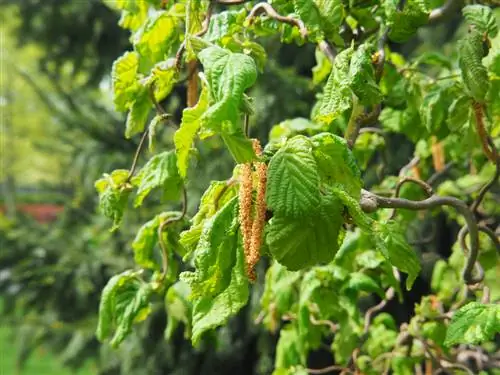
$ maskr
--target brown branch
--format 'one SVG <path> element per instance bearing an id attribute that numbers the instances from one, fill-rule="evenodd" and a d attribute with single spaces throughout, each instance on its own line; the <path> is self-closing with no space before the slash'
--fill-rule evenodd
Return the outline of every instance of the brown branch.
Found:
<path id="1" fill-rule="evenodd" d="M 318 46 L 323 53 L 333 65 L 336 56 L 336 52 L 329 42 L 325 40 L 321 40 L 318 44 Z"/>
<path id="2" fill-rule="evenodd" d="M 323 320 L 319 319 L 319 320 L 315 318 L 313 314 L 311 314 L 310 317 L 310 321 L 313 325 L 320 326 L 325 326 L 329 327 L 331 332 L 334 333 L 338 331 L 338 325 L 329 320 Z"/>
<path id="3" fill-rule="evenodd" d="M 496 168 L 495 173 L 492 179 L 486 184 L 482 187 L 476 200 L 471 204 L 470 208 L 473 213 L 476 213 L 480 205 L 486 194 L 493 185 L 499 181 L 500 175 L 500 157 L 499 153 L 494 144 L 491 138 L 489 135 L 487 139 L 494 154 Z"/>
<path id="4" fill-rule="evenodd" d="M 314 369 L 306 368 L 305 370 L 310 374 L 325 374 L 336 371 L 340 371 L 345 370 L 345 368 L 341 366 L 336 365 L 332 365 L 327 367 L 319 369 Z"/>
<path id="5" fill-rule="evenodd" d="M 266 13 L 270 17 L 280 22 L 286 23 L 298 27 L 302 37 L 306 38 L 308 33 L 304 23 L 301 20 L 290 17 L 283 16 L 277 13 L 277 12 L 270 4 L 266 3 L 258 3 L 253 7 L 248 16 L 247 19 L 250 24 L 257 16 L 262 13 Z"/>
<path id="6" fill-rule="evenodd" d="M 452 161 L 448 163 L 447 163 L 442 170 L 436 172 L 428 178 L 427 183 L 427 184 L 432 186 L 439 178 L 449 172 L 449 171 L 455 164 L 456 163 Z"/>
<path id="7" fill-rule="evenodd" d="M 165 242 L 164 242 L 162 233 L 167 226 L 180 221 L 185 217 L 187 210 L 187 191 L 184 185 L 182 188 L 182 209 L 180 214 L 176 217 L 168 219 L 162 222 L 158 227 L 157 236 L 158 234 L 158 240 L 160 245 L 162 258 L 162 273 L 165 278 L 168 268 L 168 251 Z"/>
<path id="8" fill-rule="evenodd" d="M 211 0 L 208 6 L 207 11 L 203 25 L 202 30 L 201 30 L 195 34 L 195 37 L 200 37 L 204 35 L 208 30 L 213 11 L 216 1 Z M 179 48 L 176 53 L 174 65 L 175 65 L 177 71 L 181 71 L 182 58 L 186 48 L 186 39 L 181 44 Z"/>
<path id="9" fill-rule="evenodd" d="M 377 104 L 371 111 L 366 110 L 360 115 L 356 119 L 353 123 L 355 125 L 350 129 L 346 129 L 346 133 L 344 138 L 346 139 L 348 146 L 352 149 L 360 133 L 360 130 L 363 125 L 367 125 L 375 122 L 380 114 L 381 110 L 381 104 Z"/>
<path id="10" fill-rule="evenodd" d="M 475 117 L 475 121 L 477 133 L 479 137 L 483 151 L 487 158 L 492 162 L 496 162 L 498 158 L 498 154 L 494 152 L 496 151 L 493 145 L 490 150 L 490 145 L 488 139 L 490 138 L 486 131 L 484 120 L 484 108 L 483 104 L 474 101 L 472 105 L 473 110 Z"/>
<path id="11" fill-rule="evenodd" d="M 473 214 L 464 202 L 454 197 L 443 197 L 434 195 L 424 200 L 418 201 L 413 201 L 402 198 L 390 198 L 379 196 L 363 189 L 360 204 L 362 208 L 365 212 L 372 212 L 380 208 L 395 208 L 413 210 L 426 210 L 444 206 L 451 206 L 464 217 L 468 231 L 470 232 L 471 242 L 471 248 L 470 253 L 463 271 L 463 277 L 466 284 L 470 285 L 478 283 L 482 280 L 473 276 L 473 269 L 476 262 L 479 250 L 478 227 L 477 223 Z"/>
<path id="12" fill-rule="evenodd" d="M 143 133 L 135 153 L 133 159 L 131 167 L 129 173 L 127 177 L 126 182 L 130 182 L 131 178 L 134 176 L 138 161 L 139 157 L 144 145 L 146 139 L 149 132 L 149 126 Z"/>

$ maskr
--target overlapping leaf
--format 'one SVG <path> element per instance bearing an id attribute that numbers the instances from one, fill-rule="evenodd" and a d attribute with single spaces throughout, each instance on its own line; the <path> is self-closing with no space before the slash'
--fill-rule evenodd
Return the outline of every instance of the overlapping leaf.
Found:
<path id="1" fill-rule="evenodd" d="M 269 163 L 266 196 L 266 201 L 268 208 L 278 215 L 294 218 L 299 218 L 314 212 L 320 202 L 319 177 L 316 162 L 312 152 L 312 144 L 310 140 L 302 136 L 296 136 L 288 141 L 273 157 Z"/>
<path id="2" fill-rule="evenodd" d="M 492 10 L 490 7 L 483 5 L 476 4 L 472 5 L 468 5 L 463 8 L 462 12 L 468 23 L 474 26 L 477 30 L 483 34 L 487 34 L 491 38 L 495 37 L 498 32 L 498 25 Z"/>
<path id="3" fill-rule="evenodd" d="M 113 230 L 117 229 L 121 222 L 125 208 L 127 204 L 129 195 L 131 191 L 131 185 L 127 183 L 129 172 L 128 170 L 115 170 L 110 175 L 106 175 L 95 182 L 95 187 L 99 195 L 99 208 L 105 216 L 113 220 Z"/>
<path id="4" fill-rule="evenodd" d="M 460 343 L 469 344 L 478 344 L 493 339 L 494 335 L 500 332 L 500 305 L 496 304 L 484 304 L 477 302 L 470 302 L 454 313 L 452 320 L 448 328 L 445 341 L 446 347 Z"/>
<path id="5" fill-rule="evenodd" d="M 130 271 L 126 271 L 114 276 L 109 280 L 102 293 L 99 309 L 99 320 L 96 335 L 98 339 L 102 341 L 109 337 L 114 329 L 115 332 L 111 340 L 111 345 L 116 349 L 131 331 L 133 323 L 143 320 L 149 315 L 150 309 L 149 300 L 152 293 L 152 287 L 148 284 L 143 283 L 138 280 L 137 275 Z"/>

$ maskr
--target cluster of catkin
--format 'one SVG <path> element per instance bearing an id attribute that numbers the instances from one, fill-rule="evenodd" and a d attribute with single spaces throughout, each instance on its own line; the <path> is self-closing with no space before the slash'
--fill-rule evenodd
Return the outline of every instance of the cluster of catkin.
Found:
<path id="1" fill-rule="evenodd" d="M 266 212 L 265 197 L 267 174 L 267 165 L 263 162 L 256 162 L 242 164 L 241 169 L 241 178 L 239 194 L 239 219 L 243 240 L 247 276 L 251 282 L 255 281 L 256 277 L 254 268 L 260 258 L 260 251 L 265 221 Z M 253 140 L 253 146 L 256 154 L 261 157 L 262 151 L 259 140 Z M 256 190 L 255 205 L 253 201 L 254 182 L 253 175 L 253 167 L 257 178 L 256 185 Z"/>

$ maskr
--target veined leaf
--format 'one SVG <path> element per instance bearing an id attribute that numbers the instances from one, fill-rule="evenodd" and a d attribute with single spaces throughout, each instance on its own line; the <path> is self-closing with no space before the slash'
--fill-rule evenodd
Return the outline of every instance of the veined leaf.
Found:
<path id="1" fill-rule="evenodd" d="M 481 63 L 484 56 L 483 41 L 483 34 L 477 30 L 473 29 L 459 43 L 459 64 L 463 81 L 470 96 L 479 102 L 483 102 L 490 86 L 486 67 Z"/>
<path id="2" fill-rule="evenodd" d="M 407 41 L 410 37 L 414 35 L 420 26 L 427 24 L 429 16 L 429 11 L 426 0 L 410 0 L 406 1 L 403 10 L 398 10 L 399 1 L 394 0 L 390 0 L 388 1 L 384 1 L 385 10 L 387 19 L 387 24 L 390 28 L 389 37 L 392 41 L 400 43 Z"/>
<path id="3" fill-rule="evenodd" d="M 153 67 L 151 77 L 154 81 L 154 91 L 155 99 L 159 102 L 166 98 L 170 93 L 177 82 L 178 74 L 175 65 L 175 59 L 168 59 L 168 60 L 161 62 L 157 64 Z"/>
<path id="4" fill-rule="evenodd" d="M 99 320 L 96 335 L 98 339 L 102 341 L 111 335 L 114 328 L 115 332 L 111 340 L 111 347 L 117 348 L 131 331 L 133 323 L 144 320 L 151 310 L 149 303 L 149 299 L 152 293 L 152 288 L 149 284 L 141 283 L 134 272 L 130 271 L 125 272 L 114 276 L 109 280 L 102 293 L 99 309 Z"/>
<path id="5" fill-rule="evenodd" d="M 301 278 L 302 274 L 299 272 L 293 272 L 286 269 L 286 267 L 275 261 L 266 271 L 266 275 L 264 289 L 260 303 L 263 310 L 267 312 L 263 322 L 271 331 L 275 331 L 278 327 L 279 321 L 281 316 L 291 310 L 292 305 L 297 297 L 296 289 L 294 284 Z"/>
<path id="6" fill-rule="evenodd" d="M 305 354 L 303 351 L 302 345 L 295 324 L 290 324 L 280 330 L 280 337 L 277 344 L 275 362 L 275 370 L 272 375 L 278 375 L 280 369 L 285 370 L 293 366 L 300 365 L 306 365 Z M 290 372 L 286 371 L 285 374 L 290 375 Z"/>
<path id="7" fill-rule="evenodd" d="M 370 51 L 366 44 L 363 44 L 357 48 L 352 57 L 349 71 L 350 87 L 363 105 L 374 105 L 380 103 L 382 96 L 380 89 L 375 79 L 375 70 L 372 63 Z"/>
<path id="8" fill-rule="evenodd" d="M 125 134 L 126 138 L 130 138 L 134 135 L 143 131 L 149 115 L 152 105 L 149 96 L 147 88 L 141 87 L 140 91 L 136 92 L 134 101 L 132 102 L 130 110 L 127 116 Z"/>
<path id="9" fill-rule="evenodd" d="M 410 290 L 421 269 L 420 263 L 415 253 L 408 244 L 405 238 L 402 230 L 397 222 L 393 221 L 389 221 L 385 223 L 376 223 L 375 228 L 375 239 L 377 247 L 393 266 L 408 274 L 406 285 L 407 290 Z"/>
<path id="10" fill-rule="evenodd" d="M 477 302 L 470 302 L 455 312 L 446 334 L 445 345 L 450 346 L 461 343 L 466 344 L 478 344 L 493 339 L 494 335 L 500 332 L 500 305 L 496 304 L 484 304 Z"/>
<path id="11" fill-rule="evenodd" d="M 180 127 L 176 132 L 174 136 L 174 141 L 176 150 L 178 171 L 181 177 L 186 178 L 188 167 L 189 153 L 194 141 L 196 135 L 202 124 L 202 117 L 208 107 L 209 93 L 207 88 L 203 86 L 198 102 L 194 107 L 183 109 L 182 121 Z"/>
<path id="12" fill-rule="evenodd" d="M 312 144 L 310 140 L 302 136 L 296 136 L 288 141 L 272 158 L 269 164 L 266 194 L 266 201 L 268 208 L 276 214 L 284 217 L 299 218 L 307 215 L 315 211 L 320 202 L 319 179 L 316 163 L 312 153 Z"/>
<path id="13" fill-rule="evenodd" d="M 171 14 L 167 11 L 158 11 L 153 16 L 149 17 L 146 23 L 141 30 L 134 35 L 134 45 L 140 56 L 139 65 L 139 70 L 144 72 L 148 70 L 157 63 L 164 60 L 172 46 L 178 41 L 177 17 Z"/>
<path id="14" fill-rule="evenodd" d="M 343 205 L 333 195 L 322 196 L 319 203 L 315 205 L 315 208 L 304 217 L 299 216 L 294 218 L 277 213 L 269 222 L 266 233 L 266 242 L 273 257 L 281 264 L 293 271 L 319 264 L 326 264 L 333 259 L 339 247 L 341 237 L 343 219 L 342 215 Z"/>
<path id="15" fill-rule="evenodd" d="M 324 88 L 323 96 L 320 101 L 318 113 L 316 117 L 316 121 L 326 124 L 328 124 L 339 116 L 345 111 L 351 107 L 352 99 L 352 91 L 349 87 L 349 82 L 346 78 L 348 75 L 349 67 L 349 63 L 353 52 L 353 48 L 348 48 L 337 55 L 327 82 Z"/>
<path id="16" fill-rule="evenodd" d="M 212 217 L 230 200 L 235 197 L 236 193 L 234 186 L 228 186 L 227 181 L 212 181 L 211 185 L 208 188 L 203 195 L 200 202 L 198 211 L 195 216 L 191 219 L 192 224 L 191 228 L 181 233 L 181 245 L 187 250 L 187 254 L 190 254 L 195 248 L 200 238 L 205 221 Z"/>
<path id="17" fill-rule="evenodd" d="M 452 131 L 459 131 L 463 130 L 466 126 L 471 114 L 472 103 L 470 98 L 466 96 L 460 96 L 452 102 L 448 109 L 448 116 L 447 120 L 448 128 Z"/>
<path id="18" fill-rule="evenodd" d="M 320 84 L 324 79 L 328 77 L 332 68 L 332 64 L 318 46 L 315 51 L 316 63 L 312 70 L 313 77 L 312 80 L 315 85 Z"/>
<path id="19" fill-rule="evenodd" d="M 148 10 L 149 6 L 146 1 L 135 2 L 137 1 L 120 1 L 118 2 L 114 1 L 114 5 L 123 10 L 119 21 L 119 25 L 123 28 L 128 29 L 134 32 L 141 27 L 146 20 L 148 15 Z"/>
<path id="20" fill-rule="evenodd" d="M 175 153 L 172 151 L 166 151 L 152 157 L 140 171 L 137 178 L 139 184 L 136 198 L 134 203 L 136 207 L 141 205 L 145 197 L 154 189 L 159 187 L 163 187 L 163 195 L 164 199 L 170 199 L 175 200 L 179 195 L 181 190 L 182 182 L 177 169 L 177 159 Z"/>
<path id="21" fill-rule="evenodd" d="M 334 184 L 339 185 L 354 198 L 359 199 L 362 185 L 361 177 L 361 173 L 352 152 L 347 145 L 345 139 L 330 133 L 320 133 L 310 138 L 313 144 L 313 154 L 316 161 L 318 171 L 321 179 L 321 183 L 330 185 Z"/>
<path id="22" fill-rule="evenodd" d="M 235 314 L 247 303 L 249 295 L 248 280 L 245 271 L 245 262 L 241 239 L 238 230 L 237 198 L 233 198 L 213 217 L 205 222 L 200 240 L 195 251 L 195 272 L 183 272 L 180 277 L 192 288 L 190 298 L 193 302 L 193 313 L 192 320 L 193 328 L 192 343 L 197 346 L 203 333 L 227 322 L 229 318 Z"/>
<path id="23" fill-rule="evenodd" d="M 117 111 L 126 111 L 131 107 L 135 100 L 135 96 L 141 87 L 138 81 L 137 75 L 139 59 L 137 52 L 125 52 L 122 56 L 117 59 L 113 64 L 111 76 L 112 78 L 113 102 Z"/>
<path id="24" fill-rule="evenodd" d="M 223 38 L 232 36 L 236 33 L 240 32 L 243 28 L 242 26 L 245 19 L 247 13 L 245 9 L 239 10 L 228 10 L 215 14 L 211 17 L 210 22 L 207 33 L 204 35 L 204 39 L 210 42 L 217 42 L 222 41 Z"/>
<path id="25" fill-rule="evenodd" d="M 251 143 L 244 135 L 240 123 L 240 109 L 243 105 L 244 92 L 255 83 L 257 76 L 257 68 L 252 58 L 244 54 L 233 52 L 214 46 L 202 50 L 198 55 L 201 62 L 210 87 L 211 97 L 214 102 L 207 110 L 202 118 L 203 126 L 221 134 L 235 160 L 239 163 L 244 163 L 252 160 L 255 156 Z"/>
<path id="26" fill-rule="evenodd" d="M 489 37 L 492 38 L 496 36 L 498 32 L 498 28 L 496 19 L 491 8 L 487 6 L 483 5 L 476 4 L 474 5 L 468 5 L 463 8 L 462 12 L 468 23 L 474 26 L 477 30 L 483 34 L 488 34 Z"/>
<path id="27" fill-rule="evenodd" d="M 113 220 L 113 224 L 112 231 L 118 228 L 121 222 L 125 208 L 127 204 L 129 195 L 131 191 L 131 185 L 126 183 L 129 175 L 129 170 L 115 170 L 110 175 L 106 175 L 95 182 L 95 187 L 99 195 L 99 208 L 105 216 Z"/>
<path id="28" fill-rule="evenodd" d="M 167 326 L 165 330 L 165 337 L 167 340 L 171 339 L 179 323 L 183 322 L 185 326 L 184 333 L 184 337 L 189 338 L 191 334 L 191 327 L 192 305 L 188 298 L 190 293 L 190 289 L 188 285 L 182 281 L 178 281 L 169 288 L 165 296 L 165 305 L 167 313 Z"/>
<path id="29" fill-rule="evenodd" d="M 154 256 L 154 250 L 158 244 L 158 228 L 161 223 L 169 219 L 177 218 L 182 214 L 179 212 L 167 212 L 156 216 L 151 220 L 145 223 L 139 230 L 132 244 L 132 246 L 134 253 L 134 259 L 135 263 L 144 268 L 159 270 L 160 268 L 158 263 Z M 176 251 L 182 254 L 183 250 L 179 251 L 178 240 L 178 232 L 173 230 L 172 227 L 168 227 L 162 234 L 168 245 L 169 255 Z"/>

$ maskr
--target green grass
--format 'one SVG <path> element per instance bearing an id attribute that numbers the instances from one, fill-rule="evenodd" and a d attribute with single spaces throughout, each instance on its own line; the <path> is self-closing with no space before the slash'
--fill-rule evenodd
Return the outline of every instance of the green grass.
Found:
<path id="1" fill-rule="evenodd" d="M 4 326 L 0 326 L 0 375 L 91 375 L 95 373 L 90 366 L 85 366 L 84 369 L 74 372 L 62 366 L 56 357 L 42 348 L 37 349 L 28 360 L 22 371 L 16 373 L 16 365 L 15 365 L 18 347 L 11 328 Z"/>

